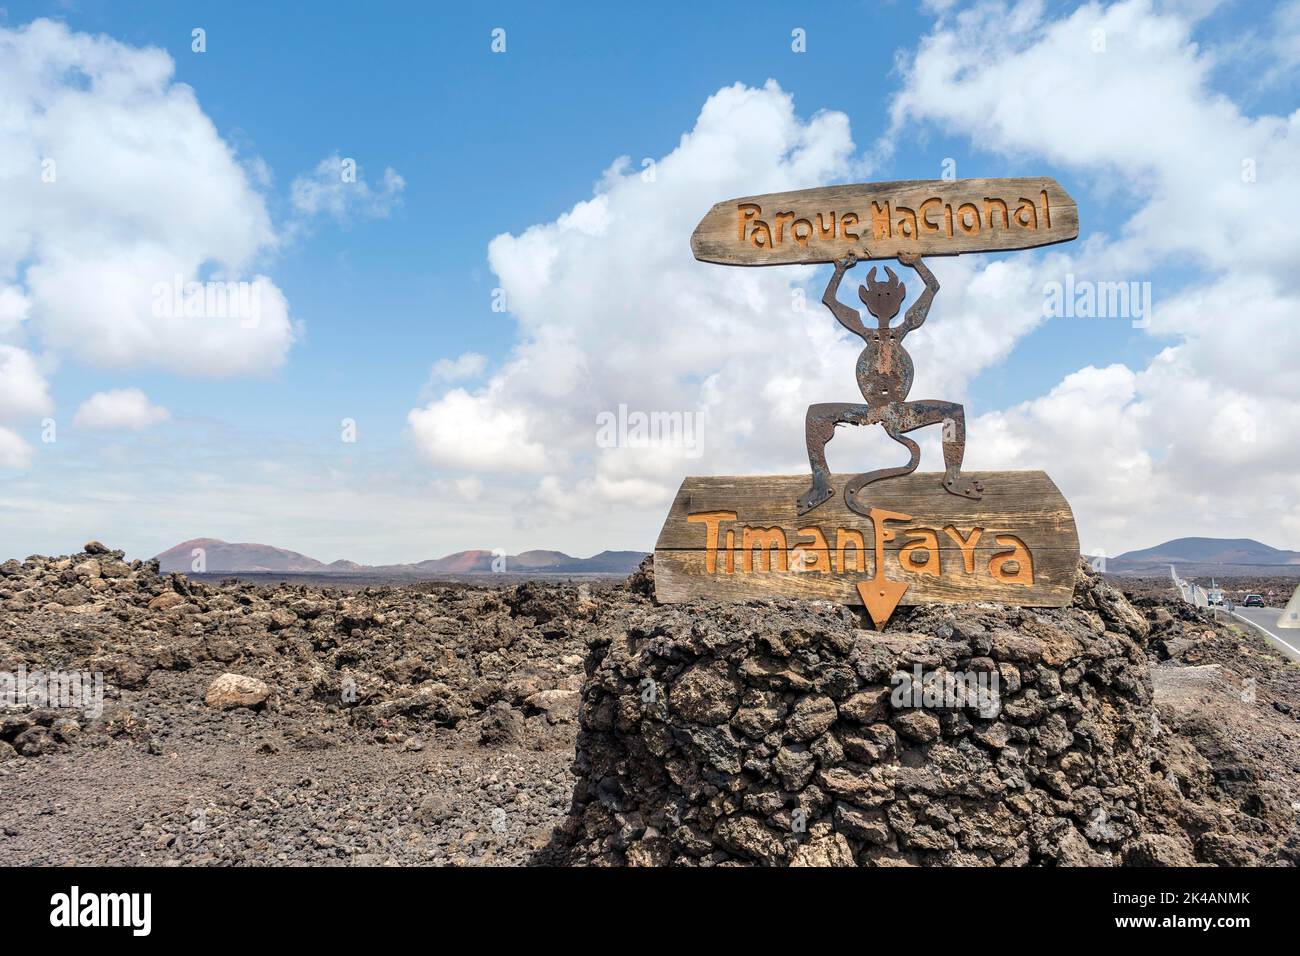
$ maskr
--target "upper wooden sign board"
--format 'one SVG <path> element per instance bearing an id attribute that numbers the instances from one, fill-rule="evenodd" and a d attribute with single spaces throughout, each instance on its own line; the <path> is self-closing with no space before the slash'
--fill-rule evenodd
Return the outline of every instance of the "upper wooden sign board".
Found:
<path id="1" fill-rule="evenodd" d="M 835 186 L 738 198 L 717 203 L 696 227 L 690 244 L 698 260 L 723 264 L 751 266 L 834 262 L 852 250 L 859 259 L 895 258 L 899 251 L 930 255 L 1016 250 L 1068 241 L 1078 236 L 1078 211 L 1073 198 L 1052 178 L 998 178 L 984 179 L 905 181 Z"/>

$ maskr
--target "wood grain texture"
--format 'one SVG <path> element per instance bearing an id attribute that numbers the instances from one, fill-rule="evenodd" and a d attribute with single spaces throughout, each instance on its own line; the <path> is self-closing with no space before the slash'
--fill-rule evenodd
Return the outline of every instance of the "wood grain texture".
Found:
<path id="1" fill-rule="evenodd" d="M 806 476 L 690 477 L 683 481 L 655 546 L 656 597 L 665 604 L 695 599 L 737 601 L 760 597 L 796 597 L 862 605 L 857 584 L 875 577 L 875 523 L 847 509 L 840 493 L 851 475 L 832 475 L 835 496 L 806 515 L 796 515 L 795 501 L 810 483 Z M 867 486 L 858 503 L 904 516 L 883 523 L 892 540 L 880 541 L 885 579 L 909 584 L 900 604 L 988 600 L 1026 606 L 1065 606 L 1071 599 L 1079 555 L 1078 536 L 1070 507 L 1050 478 L 1041 471 L 967 473 L 987 489 L 980 502 L 957 497 L 942 490 L 940 473 L 916 473 Z M 857 562 L 856 534 L 863 538 L 862 561 Z M 1028 560 L 1017 560 L 1015 542 L 1022 545 Z"/>
<path id="2" fill-rule="evenodd" d="M 700 261 L 747 266 L 833 262 L 852 250 L 861 259 L 894 258 L 900 251 L 936 255 L 1023 249 L 1072 240 L 1079 234 L 1078 209 L 1073 199 L 1053 178 L 1021 178 L 905 181 L 834 186 L 738 198 L 717 203 L 702 219 L 691 237 L 692 252 Z"/>

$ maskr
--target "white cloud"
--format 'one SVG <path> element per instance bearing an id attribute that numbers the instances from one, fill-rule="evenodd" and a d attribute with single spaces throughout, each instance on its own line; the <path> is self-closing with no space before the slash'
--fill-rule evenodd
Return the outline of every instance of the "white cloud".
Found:
<path id="1" fill-rule="evenodd" d="M 35 356 L 23 349 L 9 345 L 0 344 L 0 469 L 12 469 L 25 470 L 32 465 L 32 447 L 16 432 L 7 426 L 21 423 L 50 415 L 54 407 L 48 391 L 48 384 Z M 0 295 L 0 307 L 4 299 Z"/>
<path id="2" fill-rule="evenodd" d="M 30 303 L 20 289 L 9 286 L 0 285 L 0 340 L 16 332 L 27 317 L 30 307 Z"/>
<path id="3" fill-rule="evenodd" d="M 1083 209 L 1084 242 L 993 261 L 971 256 L 931 262 L 943 287 L 930 320 L 909 344 L 919 372 L 913 396 L 963 400 L 972 378 L 999 363 L 1045 320 L 1042 314 L 1044 284 L 1072 272 L 1087 279 L 1155 281 L 1155 314 L 1147 333 L 1170 343 L 1147 368 L 1082 368 L 1042 397 L 1004 411 L 971 409 L 970 466 L 1048 468 L 1074 502 L 1084 540 L 1113 552 L 1184 533 L 1251 534 L 1280 544 L 1300 529 L 1300 452 L 1286 438 L 1300 431 L 1300 379 L 1287 371 L 1300 349 L 1300 283 L 1291 265 L 1300 258 L 1296 220 L 1276 211 L 1300 207 L 1300 181 L 1284 172 L 1296 166 L 1300 115 L 1251 117 L 1211 87 L 1215 53 L 1192 38 L 1205 6 L 1090 3 L 1053 19 L 1039 3 L 932 4 L 940 17 L 932 33 L 900 63 L 904 83 L 891 108 L 890 141 L 930 124 L 1002 157 L 1043 160 L 1128 213 L 1114 234 L 1089 233 L 1089 210 Z M 652 182 L 624 158 L 610 165 L 593 195 L 554 220 L 492 241 L 488 254 L 519 328 L 515 350 L 480 390 L 453 390 L 411 414 L 427 426 L 416 440 L 457 435 L 447 422 L 470 407 L 475 421 L 509 422 L 515 436 L 475 455 L 472 468 L 500 472 L 527 525 L 573 528 L 615 508 L 651 526 L 684 472 L 804 471 L 802 416 L 809 402 L 857 398 L 851 371 L 857 349 L 817 303 L 821 285 L 807 290 L 805 311 L 795 309 L 798 284 L 826 274 L 807 268 L 730 270 L 693 261 L 686 241 L 699 216 L 721 197 L 816 185 L 858 175 L 846 117 L 832 112 L 801 120 L 787 94 L 771 83 L 759 90 L 735 85 L 712 96 L 677 148 L 657 161 Z M 704 411 L 710 424 L 704 458 L 689 461 L 674 448 L 594 448 L 593 417 L 622 403 L 645 411 Z M 832 467 L 854 468 L 871 437 L 844 429 L 828 449 Z M 546 448 L 544 479 L 521 486 L 515 451 Z M 1158 280 L 1189 264 L 1204 271 L 1183 288 Z M 455 468 L 454 455 L 433 452 L 431 460 Z"/>
<path id="4" fill-rule="evenodd" d="M 61 23 L 39 20 L 18 29 L 0 28 L 0 94 L 6 109 L 0 144 L 0 280 L 19 283 L 0 294 L 0 335 L 21 322 L 28 332 L 54 351 L 95 365 L 151 367 L 192 374 L 229 375 L 264 372 L 282 363 L 295 335 L 283 294 L 264 276 L 250 280 L 260 289 L 263 306 L 258 322 L 207 314 L 155 315 L 155 287 L 198 280 L 238 280 L 277 240 L 263 201 L 230 148 L 201 109 L 190 86 L 174 82 L 171 57 L 157 48 L 135 48 L 104 37 L 71 32 Z"/>
<path id="5" fill-rule="evenodd" d="M 475 378 L 481 375 L 486 367 L 486 359 L 483 355 L 472 352 L 466 352 L 454 359 L 440 359 L 433 364 L 431 371 L 431 379 L 449 382 Z"/>
<path id="6" fill-rule="evenodd" d="M 1294 160 L 1300 116 L 1247 118 L 1236 104 L 1208 86 L 1215 59 L 1191 38 L 1195 22 L 1173 13 L 1157 13 L 1146 0 L 1085 5 L 1056 21 L 1042 16 L 1041 3 L 979 3 L 933 30 L 906 69 L 906 84 L 891 106 L 895 134 L 908 122 L 927 121 L 970 138 L 975 146 L 1009 157 L 1035 156 L 1087 174 L 1128 202 L 1132 213 L 1119 237 L 1106 246 L 1103 265 L 1131 269 L 1171 260 L 1222 269 L 1294 271 L 1290 248 L 1297 230 L 1289 217 L 1274 215 L 1277 208 L 1300 208 L 1300 180 L 1286 172 Z M 1253 161 L 1257 181 L 1243 181 L 1243 161 Z M 1103 31 L 1105 50 L 1093 52 L 1094 31 Z M 1087 209 L 1080 218 L 1088 229 Z"/>
<path id="7" fill-rule="evenodd" d="M 595 194 L 550 222 L 493 239 L 488 254 L 520 331 L 516 348 L 487 384 L 472 394 L 475 415 L 511 422 L 519 438 L 477 450 L 472 467 L 518 475 L 518 445 L 547 448 L 549 469 L 542 484 L 513 491 L 524 523 L 569 528 L 576 513 L 595 523 L 609 508 L 624 509 L 652 528 L 685 473 L 807 471 L 803 432 L 806 407 L 813 402 L 859 399 L 853 369 L 860 347 L 818 302 L 828 271 L 808 267 L 734 269 L 695 261 L 688 239 L 699 218 L 720 198 L 817 185 L 861 174 L 845 115 L 826 111 L 801 119 L 790 96 L 771 81 L 760 90 L 737 84 L 712 95 L 676 149 L 656 161 L 652 182 L 622 157 L 603 174 Z M 919 374 L 914 395 L 960 400 L 971 378 L 1007 355 L 1017 339 L 1042 322 L 1042 286 L 1051 255 L 990 263 L 969 257 L 931 262 L 943 285 L 939 306 L 912 346 Z M 596 416 L 622 405 L 638 411 L 696 413 L 708 421 L 707 438 L 697 456 L 668 442 L 642 448 L 596 447 Z M 448 423 L 435 435 L 440 445 L 457 432 L 449 422 L 464 415 L 471 393 L 458 389 L 411 414 L 425 424 Z M 864 437 L 844 429 L 829 450 L 831 464 L 851 468 Z M 444 449 L 429 456 L 446 467 L 456 463 Z M 921 290 L 916 276 L 904 269 L 913 297 Z M 962 349 L 951 348 L 953 335 L 961 335 Z"/>
<path id="8" fill-rule="evenodd" d="M 1037 273 L 1146 281 L 1159 269 L 1197 267 L 1204 271 L 1181 290 L 1155 282 L 1155 315 L 1147 333 L 1171 342 L 1145 370 L 1082 368 L 1039 399 L 983 416 L 971 426 L 970 461 L 977 466 L 1047 467 L 1072 501 L 1084 540 L 1112 553 L 1184 534 L 1244 535 L 1291 547 L 1300 528 L 1300 445 L 1300 382 L 1292 370 L 1300 348 L 1300 284 L 1293 264 L 1300 260 L 1300 226 L 1282 210 L 1300 209 L 1300 180 L 1290 173 L 1300 162 L 1300 115 L 1251 117 L 1209 85 L 1215 53 L 1192 38 L 1199 7 L 1188 12 L 1136 0 L 1108 5 L 1088 4 L 1055 20 L 1044 16 L 1041 3 L 980 3 L 940 22 L 904 66 L 905 84 L 892 105 L 893 133 L 929 122 L 1000 155 L 1045 159 L 1086 179 L 1129 215 L 1116 236 L 1099 235 L 1040 264 Z M 1103 31 L 1106 52 L 1093 52 L 1094 31 Z M 1080 213 L 1086 235 L 1088 209 Z"/>
<path id="9" fill-rule="evenodd" d="M 137 388 L 129 388 L 105 391 L 94 394 L 79 407 L 74 418 L 74 426 L 95 429 L 127 429 L 140 430 L 168 420 L 170 416 L 167 409 L 149 402 L 145 394 Z"/>
<path id="10" fill-rule="evenodd" d="M 900 59 L 903 88 L 893 106 L 891 139 L 932 127 L 998 157 L 997 165 L 1049 164 L 1069 187 L 1121 210 L 1113 234 L 993 262 L 971 256 L 932 262 L 943 288 L 928 324 L 909 342 L 919 373 L 914 396 L 960 399 L 978 372 L 995 366 L 1042 321 L 1041 311 L 1043 282 L 1069 273 L 1105 279 L 1200 276 L 1182 288 L 1157 282 L 1152 334 L 1166 347 L 1146 367 L 1084 366 L 1035 399 L 1001 410 L 972 408 L 971 468 L 1046 468 L 1074 503 L 1086 549 L 1122 550 L 1186 533 L 1248 535 L 1288 547 L 1300 540 L 1300 408 L 1292 361 L 1300 352 L 1297 210 L 1300 115 L 1252 116 L 1212 87 L 1216 50 L 1194 37 L 1197 4 L 1095 3 L 1050 16 L 1039 3 L 979 3 L 972 9 L 932 0 L 941 20 L 919 48 Z M 200 530 L 233 539 L 264 538 L 312 551 L 312 534 L 329 540 L 321 556 L 374 560 L 416 559 L 471 544 L 519 549 L 502 530 L 512 519 L 531 545 L 647 546 L 683 473 L 804 471 L 803 412 L 809 402 L 857 398 L 852 369 L 859 348 L 817 303 L 826 269 L 732 269 L 693 261 L 687 239 L 700 216 L 720 198 L 863 178 L 844 114 L 801 114 L 777 85 L 720 89 L 648 182 L 626 157 L 611 163 L 592 194 L 553 220 L 493 240 L 488 255 L 518 327 L 515 349 L 490 372 L 469 353 L 434 366 L 439 392 L 407 416 L 414 444 L 440 473 L 414 488 L 378 469 L 338 481 L 334 470 L 285 464 L 268 487 L 242 458 L 204 477 L 220 527 Z M 281 361 L 293 338 L 287 307 L 252 336 L 239 323 L 151 325 L 148 294 L 156 281 L 215 262 L 223 275 L 245 275 L 275 239 L 258 196 L 185 87 L 171 83 L 168 58 L 45 25 L 36 34 L 0 30 L 0 100 L 19 103 L 17 128 L 0 132 L 0 336 L 22 355 L 6 388 L 25 397 L 27 418 L 48 407 L 41 353 L 24 351 L 25 339 L 104 364 L 148 364 L 215 375 L 265 369 Z M 709 425 L 701 459 L 672 446 L 598 447 L 596 415 L 622 405 L 642 411 L 704 412 Z M 22 520 L 80 537 L 106 501 L 135 501 L 139 477 L 119 470 L 106 487 L 99 474 L 69 477 L 106 496 L 70 495 L 67 513 L 49 514 L 47 489 L 33 480 L 0 501 Z M 344 193 L 328 156 L 292 195 L 299 218 L 389 215 L 402 194 L 398 175 Z M 111 161 L 112 176 L 60 158 L 58 184 L 39 184 L 40 158 L 80 147 L 146 151 L 173 112 L 165 163 Z M 191 520 L 195 478 L 190 468 L 170 480 L 137 536 L 168 546 L 176 521 Z M 144 182 L 212 166 L 217 199 L 169 183 L 160 202 L 140 198 Z M 831 464 L 847 471 L 870 459 L 857 452 L 879 429 L 843 430 L 830 447 Z M 48 108 L 90 131 L 50 150 L 40 135 Z M 32 451 L 15 432 L 0 430 L 0 463 L 28 461 Z M 117 144 L 96 128 L 98 96 L 129 133 Z M 47 61 L 90 74 L 62 84 L 59 71 L 22 65 Z M 1106 52 L 1092 53 L 1093 30 L 1104 29 Z M 67 185 L 85 192 L 73 203 L 54 191 Z M 938 468 L 933 446 L 922 467 Z M 1095 214 L 1083 207 L 1085 237 Z M 80 111 L 62 102 L 91 99 Z"/>
<path id="11" fill-rule="evenodd" d="M 52 348 L 98 366 L 114 368 L 154 367 L 185 375 L 227 377 L 268 371 L 282 364 L 296 335 L 283 292 L 263 275 L 239 282 L 235 296 L 226 296 L 226 281 L 197 282 L 185 278 L 186 272 L 166 273 L 169 257 L 139 251 L 133 256 L 109 251 L 80 263 L 47 261 L 28 269 L 28 283 L 37 302 L 58 299 L 59 311 L 46 313 L 37 323 L 45 342 Z M 88 331 L 87 320 L 93 316 L 95 328 Z M 240 295 L 251 307 L 240 305 Z"/>
<path id="12" fill-rule="evenodd" d="M 0 345 L 0 422 L 16 423 L 50 414 L 53 405 L 49 395 L 47 382 L 31 353 L 13 346 Z"/>
<path id="13" fill-rule="evenodd" d="M 13 431 L 0 426 L 0 469 L 15 469 L 24 470 L 31 466 L 31 446 Z"/>
<path id="14" fill-rule="evenodd" d="M 667 445 L 648 448 L 596 447 L 597 415 L 626 403 L 632 410 L 707 413 L 711 423 L 705 457 L 691 462 L 691 468 L 743 468 L 781 456 L 793 464 L 800 456 L 803 409 L 809 401 L 824 400 L 837 383 L 852 395 L 854 350 L 822 308 L 796 311 L 795 284 L 812 269 L 739 270 L 698 263 L 690 256 L 689 237 L 700 216 L 721 197 L 812 185 L 848 175 L 854 158 L 847 118 L 837 112 L 799 118 L 789 95 L 772 82 L 759 90 L 738 84 L 712 95 L 676 149 L 657 160 L 652 182 L 624 156 L 606 170 L 594 194 L 551 222 L 494 238 L 488 255 L 518 327 L 519 339 L 511 355 L 479 390 L 454 389 L 410 414 L 416 440 L 434 463 L 497 472 L 529 526 L 580 516 L 591 524 L 608 520 L 603 505 L 656 510 L 675 489 L 685 466 L 684 450 Z M 785 396 L 772 395 L 756 410 L 754 401 L 767 382 L 787 381 Z M 524 485 L 518 474 L 544 470 L 540 484 Z M 640 522 L 655 522 L 654 510 L 635 510 Z M 463 439 L 466 451 L 448 450 Z"/>
<path id="15" fill-rule="evenodd" d="M 483 482 L 476 476 L 471 475 L 455 480 L 454 486 L 456 492 L 464 501 L 473 502 L 480 499 L 484 490 Z"/>
<path id="16" fill-rule="evenodd" d="M 408 417 L 417 445 L 430 462 L 443 467 L 491 471 L 506 469 L 525 472 L 538 471 L 545 467 L 546 453 L 542 446 L 529 438 L 528 423 L 520 412 L 501 408 L 491 394 L 473 395 L 461 389 L 454 389 L 428 408 L 412 410 Z"/>
<path id="17" fill-rule="evenodd" d="M 298 176 L 291 184 L 290 196 L 292 205 L 302 224 L 315 217 L 328 216 L 339 222 L 346 222 L 356 218 L 386 219 L 400 203 L 405 181 L 393 168 L 386 167 L 377 188 L 372 188 L 366 180 L 363 169 L 351 158 L 335 153 L 322 159 L 310 173 Z"/>
<path id="18" fill-rule="evenodd" d="M 1275 7 L 1271 18 L 1265 26 L 1264 48 L 1275 62 L 1266 75 L 1269 81 L 1288 75 L 1300 65 L 1300 0 L 1286 0 Z"/>

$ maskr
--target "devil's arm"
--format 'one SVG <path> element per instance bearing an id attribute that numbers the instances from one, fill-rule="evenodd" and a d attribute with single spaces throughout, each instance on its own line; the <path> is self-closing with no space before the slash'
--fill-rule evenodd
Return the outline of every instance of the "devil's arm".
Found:
<path id="1" fill-rule="evenodd" d="M 838 301 L 837 296 L 839 286 L 848 266 L 842 261 L 836 263 L 835 269 L 823 296 L 822 301 L 832 312 L 840 323 L 847 329 L 866 340 L 868 334 L 858 311 L 847 306 Z"/>
<path id="2" fill-rule="evenodd" d="M 914 305 L 908 309 L 901 327 L 903 335 L 921 326 L 927 317 L 935 295 L 940 287 L 938 282 L 923 260 L 918 257 L 913 261 L 905 263 L 912 267 L 922 279 L 925 285 L 924 290 Z"/>

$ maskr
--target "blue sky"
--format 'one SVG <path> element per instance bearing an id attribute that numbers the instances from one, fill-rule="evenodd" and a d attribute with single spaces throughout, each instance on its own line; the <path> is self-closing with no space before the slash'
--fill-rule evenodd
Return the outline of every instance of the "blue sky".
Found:
<path id="1" fill-rule="evenodd" d="M 657 493 L 612 492 L 579 522 L 562 510 L 538 519 L 555 489 L 581 489 L 602 466 L 581 452 L 505 479 L 422 447 L 408 414 L 458 387 L 480 397 L 551 317 L 492 311 L 492 290 L 502 284 L 487 251 L 494 238 L 552 224 L 586 200 L 616 157 L 660 160 L 676 151 L 712 96 L 736 84 L 756 91 L 773 79 L 805 126 L 824 111 L 846 117 L 852 153 L 820 167 L 829 180 L 938 178 L 950 157 L 960 177 L 1054 175 L 1080 204 L 1082 228 L 1071 270 L 1080 278 L 1150 282 L 1158 304 L 1235 274 L 1232 260 L 1145 247 L 1125 258 L 1135 214 L 1174 177 L 1106 134 L 1131 102 L 1116 94 L 1107 112 L 1088 113 L 1070 102 L 1072 76 L 1061 77 L 1060 111 L 1079 109 L 1068 135 L 1103 143 L 1077 162 L 1061 144 L 1042 149 L 974 116 L 950 115 L 919 86 L 925 38 L 955 38 L 1023 16 L 1037 24 L 1006 46 L 1007 73 L 971 78 L 971 89 L 993 86 L 1012 111 L 1021 95 L 1035 46 L 1049 49 L 1053 28 L 1082 15 L 1108 25 L 1113 60 L 1168 55 L 1175 83 L 1188 57 L 1200 58 L 1200 101 L 1222 96 L 1246 125 L 1290 115 L 1296 104 L 1296 63 L 1285 42 L 1294 4 L 1014 4 L 963 27 L 949 4 L 821 4 L 811 9 L 776 3 L 612 5 L 330 5 L 9 2 L 0 25 L 14 31 L 43 16 L 65 24 L 72 35 L 104 35 L 126 49 L 161 48 L 249 179 L 248 193 L 263 205 L 276 237 L 244 261 L 241 276 L 266 275 L 283 294 L 298 332 L 281 360 L 214 377 L 151 358 L 107 362 L 44 336 L 39 296 L 14 342 L 41 363 L 60 439 L 40 443 L 41 414 L 7 424 L 30 449 L 23 467 L 0 470 L 0 552 L 67 552 L 91 533 L 143 556 L 197 534 L 262 540 L 329 559 L 414 560 L 468 547 L 649 548 L 669 492 L 688 465 L 656 466 Z M 1022 320 L 967 375 L 934 382 L 965 402 L 970 418 L 1040 401 L 1079 370 L 1122 367 L 1138 375 L 1195 332 L 1191 323 L 1140 330 L 1125 318 Z M 1108 552 L 1150 545 L 1192 513 L 1185 534 L 1230 532 L 1214 486 L 1198 484 L 1184 463 L 1160 480 L 1191 502 L 1156 519 L 1130 492 L 1114 514 L 1102 514 L 1111 491 L 1075 482 L 1100 518 L 1084 525 Z M 291 202 L 292 184 L 330 157 L 354 157 L 372 189 L 391 168 L 405 184 L 380 213 L 346 205 L 340 215 L 305 215 Z M 138 388 L 169 417 L 154 427 L 91 430 L 71 427 L 74 411 L 96 392 Z M 719 440 L 704 467 L 717 471 L 797 468 L 801 446 L 785 429 L 778 445 Z M 1264 496 L 1270 509 L 1231 515 L 1237 526 L 1278 546 L 1300 547 L 1300 519 L 1275 520 L 1295 489 L 1282 475 Z M 594 264 L 611 313 L 627 312 L 656 257 L 627 256 Z M 637 350 L 646 377 L 701 380 L 627 318 L 614 342 Z M 1179 449 L 1133 424 L 1156 413 L 1124 402 L 1133 449 L 1157 465 Z M 930 348 L 959 358 L 970 336 L 990 336 L 950 307 L 953 322 Z M 481 373 L 431 383 L 432 365 L 467 353 L 484 356 Z M 1013 463 L 1051 468 L 1051 460 L 1025 459 L 1025 435 L 1007 445 L 1007 421 L 989 421 Z M 1153 26 L 1186 30 L 1148 55 L 1125 45 Z M 648 237 L 677 254 L 706 206 L 680 211 L 681 234 Z M 357 488 L 385 494 L 357 505 L 355 520 L 322 525 Z M 447 506 L 408 522 L 380 513 L 428 497 Z M 804 393 L 852 386 L 850 364 L 837 382 L 800 384 L 790 402 L 801 418 Z M 285 519 L 277 503 L 297 487 L 318 505 Z M 815 302 L 828 268 L 779 279 L 806 286 Z M 237 500 L 208 497 L 223 475 L 242 484 Z M 303 481 L 338 469 L 338 496 Z M 356 419 L 360 441 L 340 446 L 343 418 Z M 149 488 L 163 488 L 176 509 L 149 506 Z M 1035 405 L 1015 421 L 1051 429 Z M 600 361 L 601 346 L 588 337 L 582 369 Z M 6 277 L 20 290 L 34 251 Z M 506 53 L 491 52 L 491 30 L 506 29 Z M 206 53 L 190 50 L 195 27 L 206 30 Z M 791 50 L 794 28 L 806 30 L 807 52 Z M 891 131 L 891 117 L 910 96 L 901 127 Z M 932 314 L 939 317 L 952 297 L 945 285 Z M 87 492 L 106 473 L 114 493 Z M 596 386 L 604 409 L 620 397 Z M 1271 136 L 1283 157 L 1295 140 Z M 694 405 L 674 388 L 671 408 Z"/>
<path id="2" fill-rule="evenodd" d="M 388 3 L 375 8 L 342 8 L 326 18 L 287 5 L 75 3 L 62 16 L 71 27 L 166 50 L 176 62 L 176 80 L 193 85 L 206 112 L 229 142 L 263 158 L 283 182 L 333 150 L 373 172 L 391 165 L 407 180 L 402 207 L 386 220 L 323 228 L 275 261 L 274 276 L 309 329 L 290 364 L 267 382 L 203 384 L 162 375 L 153 380 L 77 369 L 87 376 L 65 395 L 72 403 L 101 388 L 138 383 L 175 413 L 203 417 L 216 407 L 276 427 L 311 429 L 301 411 L 333 405 L 323 429 L 333 435 L 338 417 L 354 416 L 372 438 L 395 442 L 433 360 L 471 350 L 499 358 L 515 339 L 512 323 L 490 309 L 493 282 L 484 254 L 492 237 L 554 218 L 584 196 L 614 156 L 657 157 L 669 152 L 708 95 L 736 81 L 758 86 L 772 76 L 802 109 L 846 112 L 864 145 L 885 126 L 894 51 L 914 42 L 930 21 L 919 9 L 904 3 L 820 5 L 791 19 L 788 3 L 759 3 L 632 7 L 591 16 L 530 4 L 443 5 Z M 1006 366 L 980 376 L 971 397 L 1005 404 L 1033 397 L 1084 361 L 1149 359 L 1155 344 L 1114 322 L 1096 328 L 1062 323 L 1046 326 L 1014 352 Z M 944 158 L 955 158 L 962 177 L 1053 174 L 1041 162 L 1009 163 L 930 130 L 899 142 L 899 152 L 874 178 L 939 178 Z M 1086 210 L 1083 233 L 1107 227 L 1081 183 L 1062 178 Z M 8 5 L 10 24 L 61 10 L 63 4 Z M 796 21 L 812 37 L 808 54 L 793 54 L 790 33 Z M 507 28 L 507 54 L 490 52 L 490 31 Z M 191 53 L 191 30 L 207 30 L 207 53 Z"/>

